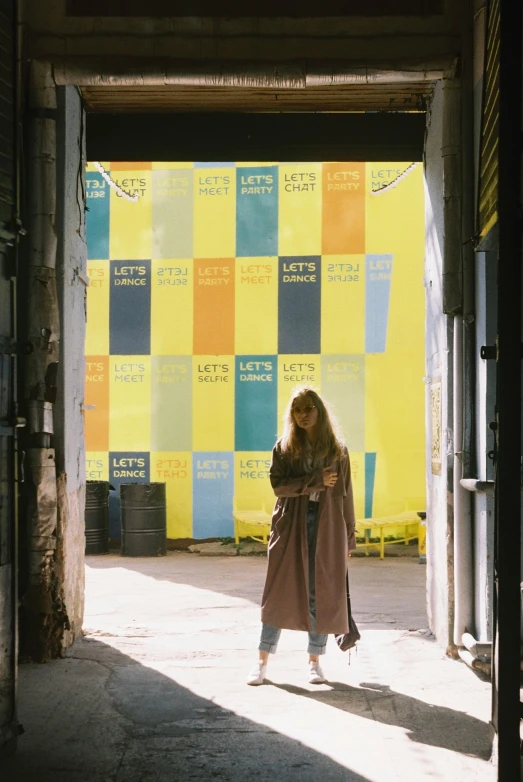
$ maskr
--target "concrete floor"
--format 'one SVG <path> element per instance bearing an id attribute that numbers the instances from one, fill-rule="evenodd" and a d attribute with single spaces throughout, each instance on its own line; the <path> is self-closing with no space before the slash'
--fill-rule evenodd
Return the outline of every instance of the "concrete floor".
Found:
<path id="1" fill-rule="evenodd" d="M 4 762 L 0 770 L 1 782 L 150 782 L 197 780 L 229 780 L 382 782 L 456 780 L 494 782 L 496 773 L 489 759 L 490 686 L 462 663 L 449 660 L 428 632 L 424 603 L 425 567 L 415 558 L 352 558 L 351 571 L 353 607 L 362 635 L 357 656 L 341 653 L 330 639 L 324 665 L 329 681 L 321 686 L 308 685 L 304 633 L 283 632 L 279 652 L 270 662 L 268 684 L 257 688 L 245 686 L 244 679 L 255 658 L 259 631 L 259 603 L 265 572 L 265 557 L 209 557 L 173 552 L 161 559 L 126 559 L 114 554 L 87 559 L 85 635 L 64 659 L 45 665 L 24 665 L 20 668 L 19 715 L 25 729 L 16 755 Z"/>

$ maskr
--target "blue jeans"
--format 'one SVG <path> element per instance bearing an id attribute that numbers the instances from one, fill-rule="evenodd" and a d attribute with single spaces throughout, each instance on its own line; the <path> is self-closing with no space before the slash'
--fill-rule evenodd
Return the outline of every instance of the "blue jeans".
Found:
<path id="1" fill-rule="evenodd" d="M 309 572 L 309 610 L 312 631 L 308 633 L 308 645 L 307 652 L 311 655 L 320 655 L 325 654 L 328 634 L 316 634 L 315 568 L 315 557 L 319 503 L 309 502 L 307 514 L 307 529 Z M 280 629 L 263 623 L 259 651 L 275 654 L 281 633 Z"/>

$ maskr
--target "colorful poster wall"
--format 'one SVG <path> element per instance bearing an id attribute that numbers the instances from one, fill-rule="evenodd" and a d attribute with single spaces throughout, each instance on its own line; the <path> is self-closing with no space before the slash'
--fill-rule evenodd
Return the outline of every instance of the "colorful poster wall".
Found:
<path id="1" fill-rule="evenodd" d="M 123 482 L 166 481 L 169 538 L 207 538 L 233 535 L 232 502 L 274 504 L 268 477 L 271 450 L 282 429 L 282 418 L 289 396 L 298 385 L 313 385 L 328 400 L 351 452 L 358 518 L 373 517 L 424 507 L 424 297 L 423 282 L 424 216 L 422 166 L 414 163 L 258 163 L 102 162 L 107 178 L 91 163 L 87 173 L 87 228 L 90 286 L 88 290 L 86 358 L 86 438 L 88 479 L 109 480 L 116 488 Z M 111 182 L 135 199 L 126 198 Z"/>

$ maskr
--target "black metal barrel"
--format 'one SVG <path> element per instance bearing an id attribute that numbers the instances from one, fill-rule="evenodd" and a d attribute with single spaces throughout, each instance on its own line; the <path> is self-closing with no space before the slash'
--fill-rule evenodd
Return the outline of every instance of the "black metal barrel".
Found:
<path id="1" fill-rule="evenodd" d="M 129 483 L 120 485 L 122 539 L 121 548 L 121 556 L 166 556 L 166 483 Z"/>
<path id="2" fill-rule="evenodd" d="M 104 554 L 109 552 L 109 529 L 108 514 L 109 482 L 105 481 L 95 481 L 87 480 L 86 485 L 85 530 L 86 543 L 85 550 L 86 555 Z"/>

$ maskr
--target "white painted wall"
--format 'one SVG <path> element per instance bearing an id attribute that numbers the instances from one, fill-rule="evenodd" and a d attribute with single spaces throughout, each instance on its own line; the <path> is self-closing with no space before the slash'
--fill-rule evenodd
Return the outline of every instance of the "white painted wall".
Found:
<path id="1" fill-rule="evenodd" d="M 426 458 L 427 470 L 427 605 L 429 625 L 440 643 L 445 646 L 452 642 L 453 608 L 453 537 L 452 476 L 453 466 L 451 420 L 452 416 L 452 364 L 453 320 L 442 313 L 442 271 L 444 227 L 443 204 L 442 120 L 444 96 L 444 81 L 436 86 L 430 111 L 427 118 L 427 132 L 425 152 L 425 175 L 426 231 L 425 254 L 426 324 L 427 454 Z M 431 448 L 434 434 L 430 406 L 431 384 L 441 380 L 441 475 L 433 474 Z"/>

